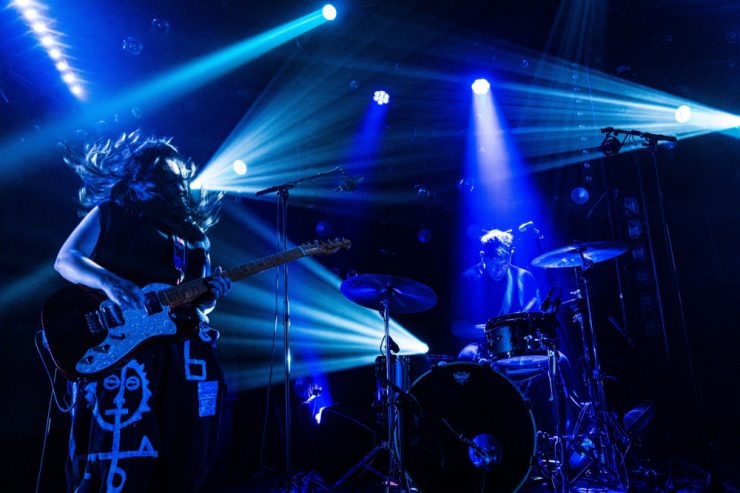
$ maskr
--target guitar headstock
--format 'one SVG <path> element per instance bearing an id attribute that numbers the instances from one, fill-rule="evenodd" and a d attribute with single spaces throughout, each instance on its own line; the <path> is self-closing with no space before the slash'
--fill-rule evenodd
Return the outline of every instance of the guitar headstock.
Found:
<path id="1" fill-rule="evenodd" d="M 345 238 L 336 238 L 332 240 L 316 240 L 303 243 L 300 248 L 304 254 L 308 256 L 319 255 L 328 255 L 333 254 L 343 248 L 348 250 L 351 246 L 351 241 Z"/>

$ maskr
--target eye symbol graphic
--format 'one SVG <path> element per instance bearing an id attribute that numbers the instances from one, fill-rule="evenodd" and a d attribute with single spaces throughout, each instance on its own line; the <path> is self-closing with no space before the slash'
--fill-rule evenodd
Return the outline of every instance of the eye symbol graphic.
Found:
<path id="1" fill-rule="evenodd" d="M 117 375 L 113 374 L 106 377 L 103 382 L 104 388 L 107 390 L 115 390 L 119 388 L 120 384 L 120 379 Z"/>

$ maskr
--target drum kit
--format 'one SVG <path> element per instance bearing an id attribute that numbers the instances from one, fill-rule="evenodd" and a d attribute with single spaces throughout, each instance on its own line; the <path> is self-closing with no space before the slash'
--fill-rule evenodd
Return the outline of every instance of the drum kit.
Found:
<path id="1" fill-rule="evenodd" d="M 386 491 L 461 492 L 513 492 L 529 487 L 557 491 L 576 491 L 583 482 L 608 487 L 599 491 L 626 491 L 628 484 L 624 455 L 630 441 L 606 406 L 597 333 L 593 326 L 587 272 L 593 264 L 610 260 L 628 251 L 629 245 L 617 242 L 576 243 L 544 254 L 531 261 L 538 268 L 573 269 L 578 285 L 573 302 L 574 320 L 583 342 L 585 394 L 583 401 L 572 392 L 563 375 L 565 356 L 559 352 L 555 328 L 560 299 L 547 299 L 538 312 L 515 313 L 491 319 L 485 324 L 486 345 L 474 361 L 461 361 L 450 356 L 401 355 L 389 332 L 390 315 L 419 313 L 430 309 L 438 303 L 434 290 L 414 280 L 390 275 L 365 274 L 347 279 L 341 286 L 341 293 L 354 303 L 380 311 L 384 322 L 383 353 L 376 361 L 377 390 L 375 408 L 382 414 L 383 440 L 333 485 L 337 488 L 381 452 L 388 454 L 388 473 L 382 477 Z M 577 418 L 571 422 L 565 418 L 567 406 L 577 407 Z M 538 379 L 542 384 L 532 388 L 532 382 Z"/>

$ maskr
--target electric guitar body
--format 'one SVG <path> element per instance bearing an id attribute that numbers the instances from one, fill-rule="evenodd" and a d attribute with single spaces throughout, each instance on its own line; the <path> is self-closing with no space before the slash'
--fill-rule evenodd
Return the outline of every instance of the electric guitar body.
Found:
<path id="1" fill-rule="evenodd" d="M 123 310 L 99 291 L 78 285 L 71 285 L 60 290 L 50 297 L 43 308 L 41 317 L 46 346 L 56 367 L 69 379 L 92 377 L 117 365 L 129 357 L 141 346 L 153 338 L 177 335 L 178 329 L 170 314 L 173 308 L 190 302 L 209 291 L 207 279 L 199 279 L 176 286 L 164 284 L 150 284 L 142 288 L 145 296 L 144 308 Z M 332 254 L 342 248 L 348 248 L 352 245 L 346 238 L 305 243 L 298 247 L 225 271 L 221 275 L 237 281 L 279 265 L 307 256 Z"/>

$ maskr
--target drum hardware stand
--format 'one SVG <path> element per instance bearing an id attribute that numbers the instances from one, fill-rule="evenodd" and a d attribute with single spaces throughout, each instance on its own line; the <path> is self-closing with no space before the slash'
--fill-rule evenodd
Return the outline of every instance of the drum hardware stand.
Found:
<path id="1" fill-rule="evenodd" d="M 604 384 L 604 377 L 599 356 L 598 340 L 593 321 L 588 281 L 586 271 L 594 264 L 580 251 L 581 265 L 575 267 L 576 282 L 583 288 L 577 290 L 577 297 L 585 301 L 585 314 L 579 304 L 576 304 L 574 319 L 579 325 L 583 342 L 584 360 L 587 373 L 585 380 L 590 402 L 584 404 L 595 426 L 594 441 L 595 453 L 585 453 L 588 458 L 587 463 L 569 480 L 571 485 L 595 466 L 600 474 L 606 473 L 607 479 L 616 480 L 620 487 L 627 489 L 629 481 L 625 469 L 624 459 L 618 450 L 614 438 L 620 428 L 607 411 Z M 576 428 L 570 440 L 575 444 L 578 437 Z M 583 320 L 586 315 L 587 323 Z"/>
<path id="2" fill-rule="evenodd" d="M 385 410 L 386 418 L 384 424 L 386 428 L 385 438 L 358 462 L 347 471 L 338 481 L 333 484 L 334 489 L 338 487 L 361 468 L 365 468 L 384 480 L 386 492 L 390 491 L 393 484 L 401 491 L 409 491 L 401 453 L 397 456 L 395 434 L 394 430 L 398 417 L 396 410 L 397 400 L 397 386 L 393 384 L 394 373 L 392 368 L 395 357 L 392 351 L 398 351 L 398 346 L 391 340 L 389 327 L 390 319 L 390 299 L 388 294 L 381 301 L 380 315 L 383 317 L 384 329 L 383 343 L 384 347 L 384 375 L 381 379 L 379 374 L 377 380 L 378 389 L 376 400 L 378 411 Z M 376 455 L 383 451 L 388 451 L 389 467 L 388 474 L 383 474 L 369 465 Z"/>

